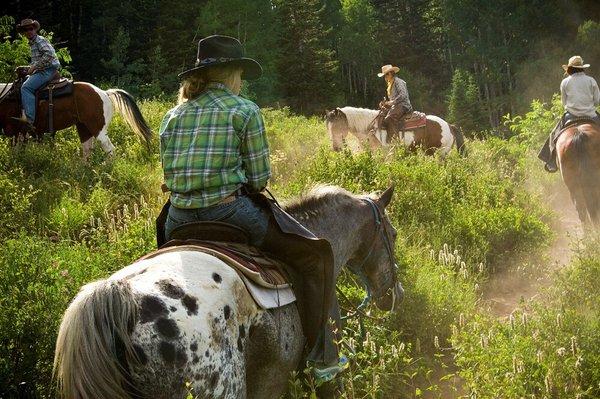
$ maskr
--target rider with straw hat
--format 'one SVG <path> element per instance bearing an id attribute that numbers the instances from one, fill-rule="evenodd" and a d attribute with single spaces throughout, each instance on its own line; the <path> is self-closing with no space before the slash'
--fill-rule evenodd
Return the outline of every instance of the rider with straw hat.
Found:
<path id="1" fill-rule="evenodd" d="M 560 87 L 562 104 L 565 110 L 564 115 L 554 128 L 537 157 L 546 162 L 545 170 L 552 173 L 557 171 L 556 155 L 554 151 L 555 147 L 555 142 L 563 128 L 572 123 L 579 121 L 590 121 L 594 122 L 600 126 L 600 116 L 595 109 L 600 103 L 600 91 L 596 80 L 592 77 L 585 74 L 585 70 L 591 66 L 584 63 L 581 56 L 574 56 L 569 59 L 568 64 L 562 66 L 568 76 L 562 80 Z"/>
<path id="2" fill-rule="evenodd" d="M 405 81 L 399 78 L 396 74 L 399 70 L 398 66 L 388 65 L 382 66 L 381 73 L 378 73 L 378 77 L 384 77 L 387 85 L 386 92 L 386 100 L 380 103 L 380 107 L 387 112 L 383 124 L 387 132 L 388 140 L 397 136 L 398 132 L 402 129 L 403 122 L 402 121 L 404 116 L 413 110 L 410 101 L 407 86 Z"/>
<path id="3" fill-rule="evenodd" d="M 28 39 L 31 50 L 31 62 L 26 75 L 29 75 L 22 85 L 21 90 L 22 103 L 24 111 L 24 116 L 16 119 L 32 128 L 35 121 L 36 103 L 35 92 L 40 88 L 44 86 L 52 79 L 56 72 L 61 66 L 54 49 L 48 40 L 38 34 L 40 27 L 39 21 L 31 19 L 24 19 L 17 26 L 17 31 L 22 34 Z"/>

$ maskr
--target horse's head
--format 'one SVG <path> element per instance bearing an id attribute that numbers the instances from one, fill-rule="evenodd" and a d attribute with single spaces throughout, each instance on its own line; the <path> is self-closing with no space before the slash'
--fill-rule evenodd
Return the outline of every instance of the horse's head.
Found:
<path id="1" fill-rule="evenodd" d="M 396 305 L 403 297 L 404 291 L 401 285 L 397 280 L 394 248 L 397 236 L 397 232 L 391 224 L 385 212 L 385 208 L 389 205 L 393 194 L 392 186 L 381 195 L 375 198 L 367 197 L 363 199 L 369 206 L 373 222 L 365 233 L 366 238 L 349 263 L 350 269 L 362 279 L 370 295 L 375 301 L 378 308 L 387 311 L 394 310 Z"/>
<path id="2" fill-rule="evenodd" d="M 347 116 L 345 114 L 340 108 L 336 108 L 330 111 L 326 111 L 325 115 L 325 119 L 330 137 L 332 141 L 332 147 L 334 151 L 340 151 L 344 144 L 344 140 L 348 133 L 349 128 Z"/>

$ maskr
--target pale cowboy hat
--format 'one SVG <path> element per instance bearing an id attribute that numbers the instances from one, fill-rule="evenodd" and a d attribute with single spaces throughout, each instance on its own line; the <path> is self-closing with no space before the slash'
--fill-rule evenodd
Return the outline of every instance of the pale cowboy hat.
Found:
<path id="1" fill-rule="evenodd" d="M 568 64 L 569 65 L 562 65 L 562 68 L 566 71 L 569 67 L 581 69 L 585 69 L 590 67 L 590 64 L 584 64 L 581 56 L 574 56 L 569 59 Z"/>
<path id="2" fill-rule="evenodd" d="M 21 33 L 25 31 L 27 27 L 33 26 L 36 32 L 40 30 L 40 25 L 38 21 L 37 20 L 29 19 L 23 19 L 20 24 L 17 24 L 16 28 L 19 33 Z"/>
<path id="3" fill-rule="evenodd" d="M 392 72 L 396 73 L 399 72 L 400 68 L 388 64 L 381 67 L 381 71 L 383 72 L 377 74 L 378 77 L 383 77 L 386 73 L 394 71 Z"/>
<path id="4" fill-rule="evenodd" d="M 199 40 L 195 67 L 181 73 L 177 76 L 182 79 L 197 71 L 215 66 L 228 64 L 233 65 L 237 65 L 243 70 L 242 75 L 242 79 L 247 80 L 258 79 L 262 74 L 262 67 L 257 61 L 251 58 L 244 57 L 244 51 L 242 45 L 238 39 L 229 36 L 219 35 L 213 35 Z"/>

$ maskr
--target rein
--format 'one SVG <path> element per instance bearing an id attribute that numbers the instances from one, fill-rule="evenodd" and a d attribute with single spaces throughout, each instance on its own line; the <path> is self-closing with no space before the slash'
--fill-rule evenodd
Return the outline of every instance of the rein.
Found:
<path id="1" fill-rule="evenodd" d="M 392 264 L 394 269 L 397 269 L 394 259 L 393 252 L 393 246 L 390 240 L 383 222 L 382 212 L 374 201 L 367 197 L 361 199 L 370 205 L 374 218 L 376 229 L 375 234 L 366 256 L 363 259 L 358 265 L 354 265 L 348 264 L 357 275 L 366 289 L 366 294 L 361 303 L 355 310 L 353 314 L 341 318 L 348 319 L 364 312 L 362 311 L 370 302 L 373 296 L 367 277 L 363 270 L 364 266 L 373 253 L 379 235 L 383 236 L 384 245 L 389 258 L 390 264 Z M 390 286 L 382 290 L 376 298 L 382 297 L 392 288 L 392 311 L 394 310 L 396 301 L 396 293 L 393 289 L 395 284 L 391 284 Z M 342 296 L 350 303 L 342 292 Z"/>
<path id="2" fill-rule="evenodd" d="M 371 122 L 367 126 L 367 133 L 372 132 L 372 133 L 370 134 L 375 135 L 375 123 L 383 112 L 383 111 L 381 108 L 378 113 Z M 379 129 L 379 124 L 377 124 L 377 128 Z"/>

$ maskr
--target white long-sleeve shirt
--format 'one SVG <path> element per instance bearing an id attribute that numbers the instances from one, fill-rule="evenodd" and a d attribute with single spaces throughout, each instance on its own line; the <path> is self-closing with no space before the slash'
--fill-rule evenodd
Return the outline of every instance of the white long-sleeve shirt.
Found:
<path id="1" fill-rule="evenodd" d="M 596 116 L 596 108 L 600 103 L 600 91 L 596 80 L 592 77 L 587 75 L 583 72 L 578 72 L 567 77 L 562 81 L 560 86 L 562 103 L 567 112 L 575 116 L 587 116 L 592 117 Z"/>

